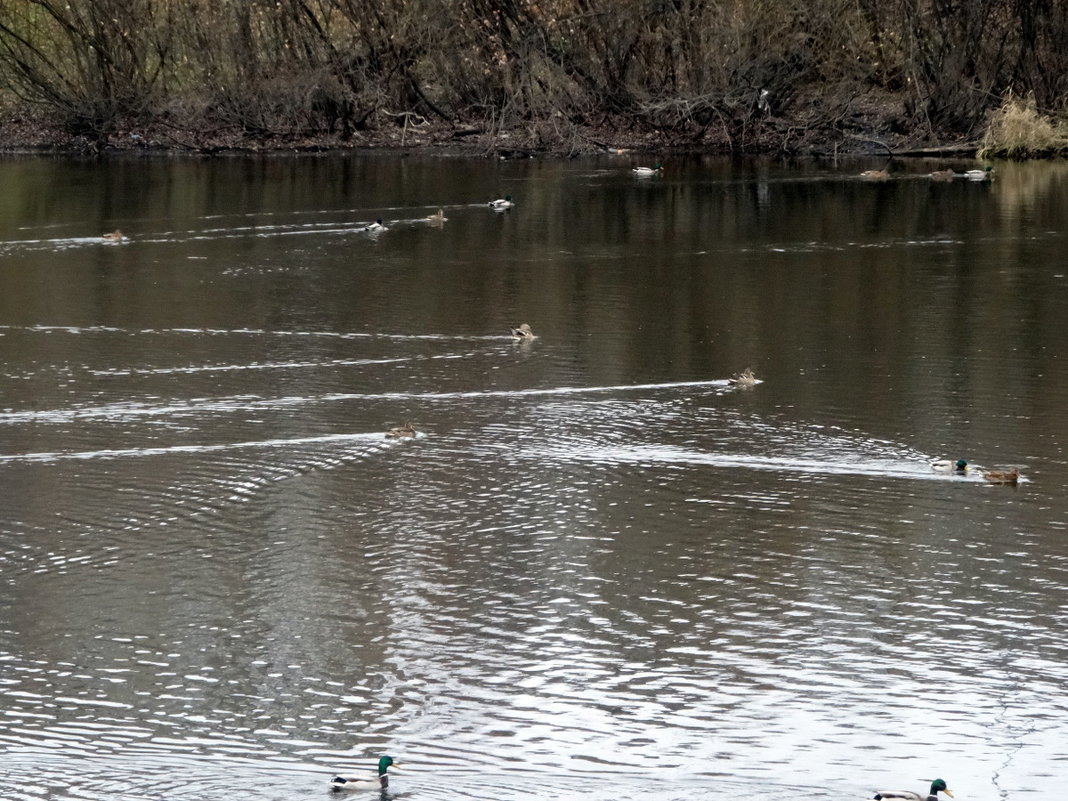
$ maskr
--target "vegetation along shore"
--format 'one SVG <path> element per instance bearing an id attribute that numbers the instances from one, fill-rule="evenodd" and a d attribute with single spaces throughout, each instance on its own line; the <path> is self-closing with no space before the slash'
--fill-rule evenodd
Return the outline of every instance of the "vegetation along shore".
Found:
<path id="1" fill-rule="evenodd" d="M 24 0 L 0 5 L 0 147 L 99 152 L 105 149 L 239 150 L 451 146 L 507 156 L 541 152 L 576 153 L 618 148 L 697 148 L 710 151 L 803 154 L 916 152 L 1007 157 L 1041 157 L 1068 154 L 1068 3 L 1058 0 L 814 0 L 805 4 L 770 0 L 175 0 Z"/>

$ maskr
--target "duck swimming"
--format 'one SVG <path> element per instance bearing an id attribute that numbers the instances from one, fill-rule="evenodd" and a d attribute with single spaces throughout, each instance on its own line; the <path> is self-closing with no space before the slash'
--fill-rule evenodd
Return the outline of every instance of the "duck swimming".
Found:
<path id="1" fill-rule="evenodd" d="M 496 199 L 489 202 L 488 205 L 495 210 L 502 210 L 510 208 L 514 206 L 514 204 L 510 195 L 506 195 L 503 199 Z"/>
<path id="2" fill-rule="evenodd" d="M 388 229 L 383 223 L 382 219 L 380 218 L 374 222 L 363 227 L 360 230 L 364 232 L 370 232 L 374 233 L 387 231 Z"/>
<path id="3" fill-rule="evenodd" d="M 443 224 L 447 219 L 444 214 L 443 209 L 439 208 L 436 214 L 427 216 L 424 221 L 432 224 L 439 225 Z"/>
<path id="4" fill-rule="evenodd" d="M 656 163 L 653 167 L 641 166 L 632 168 L 632 173 L 639 175 L 653 175 L 658 173 L 662 170 L 662 166 L 660 163 Z"/>
<path id="5" fill-rule="evenodd" d="M 934 180 L 943 181 L 952 181 L 957 177 L 956 173 L 951 169 L 942 169 L 944 170 L 939 170 L 928 173 L 928 177 Z"/>
<path id="6" fill-rule="evenodd" d="M 861 173 L 859 177 L 865 180 L 874 181 L 882 181 L 887 180 L 891 177 L 887 169 L 882 169 L 880 170 L 868 170 Z"/>
<path id="7" fill-rule="evenodd" d="M 992 167 L 988 166 L 981 169 L 976 169 L 966 170 L 962 175 L 969 180 L 976 181 L 987 181 L 992 179 L 994 171 Z"/>
<path id="8" fill-rule="evenodd" d="M 385 438 L 391 438 L 414 437 L 418 434 L 414 427 L 410 422 L 407 422 L 403 425 L 389 429 L 385 434 Z"/>
<path id="9" fill-rule="evenodd" d="M 111 242 L 119 242 L 124 241 L 128 238 L 119 230 L 115 230 L 115 231 L 102 234 L 100 238 L 104 241 Z"/>
<path id="10" fill-rule="evenodd" d="M 743 371 L 735 374 L 728 378 L 728 383 L 735 385 L 752 386 L 759 382 L 751 368 L 747 368 Z"/>
<path id="11" fill-rule="evenodd" d="M 945 781 L 939 778 L 932 782 L 929 794 L 925 795 L 916 792 L 908 791 L 878 791 L 874 797 L 875 801 L 879 801 L 882 799 L 899 799 L 905 801 L 938 801 L 938 793 L 943 792 L 948 796 L 952 798 L 953 794 L 948 788 Z"/>
<path id="12" fill-rule="evenodd" d="M 982 471 L 982 475 L 985 480 L 994 484 L 1001 484 L 1016 485 L 1020 477 L 1020 473 L 1018 468 L 1014 468 L 1010 470 L 988 470 Z"/>
<path id="13" fill-rule="evenodd" d="M 383 755 L 378 762 L 377 776 L 371 773 L 350 775 L 352 774 L 337 775 L 330 781 L 331 787 L 334 791 L 372 789 L 387 789 L 389 780 L 388 769 L 396 764 L 395 760 L 387 755 Z"/>
<path id="14" fill-rule="evenodd" d="M 532 331 L 531 327 L 527 323 L 523 323 L 517 328 L 512 328 L 510 329 L 512 337 L 517 340 L 531 340 L 536 338 Z"/>
<path id="15" fill-rule="evenodd" d="M 960 459 L 955 461 L 947 459 L 941 459 L 939 460 L 932 460 L 928 462 L 932 469 L 939 472 L 948 472 L 965 473 L 969 471 L 969 466 L 966 460 Z"/>

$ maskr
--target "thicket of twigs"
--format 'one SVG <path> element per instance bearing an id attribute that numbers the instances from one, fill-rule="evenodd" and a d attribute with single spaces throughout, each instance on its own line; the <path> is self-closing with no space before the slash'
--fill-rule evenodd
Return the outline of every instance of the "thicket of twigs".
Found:
<path id="1" fill-rule="evenodd" d="M 344 142 L 392 126 L 503 133 L 531 147 L 566 147 L 627 134 L 652 133 L 673 144 L 714 142 L 737 149 L 759 143 L 786 148 L 816 136 L 826 141 L 863 134 L 977 138 L 988 115 L 1009 91 L 1030 100 L 1039 116 L 1062 115 L 1068 101 L 1068 0 L 816 0 L 803 4 L 772 0 L 78 0 L 0 0 L 0 79 L 6 104 L 45 111 L 72 135 L 103 144 L 119 132 L 150 125 L 206 139 L 224 134 L 260 141 L 308 137 Z"/>

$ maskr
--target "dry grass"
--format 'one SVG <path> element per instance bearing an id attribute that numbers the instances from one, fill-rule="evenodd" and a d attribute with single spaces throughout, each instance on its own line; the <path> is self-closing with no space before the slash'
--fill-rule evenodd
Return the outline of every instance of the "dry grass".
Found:
<path id="1" fill-rule="evenodd" d="M 1039 113 L 1033 95 L 1022 99 L 1009 92 L 999 108 L 991 112 L 977 157 L 983 159 L 995 157 L 1021 159 L 1058 155 L 1068 155 L 1068 124 L 1055 122 Z"/>

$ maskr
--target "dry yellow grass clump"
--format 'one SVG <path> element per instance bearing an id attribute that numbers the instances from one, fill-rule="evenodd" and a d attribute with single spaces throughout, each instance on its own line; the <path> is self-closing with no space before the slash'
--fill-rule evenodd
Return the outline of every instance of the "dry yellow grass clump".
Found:
<path id="1" fill-rule="evenodd" d="M 981 159 L 996 157 L 1021 159 L 1068 153 L 1068 125 L 1056 122 L 1038 112 L 1033 95 L 1022 99 L 1009 91 L 1000 107 L 990 114 L 981 145 L 977 155 Z"/>

